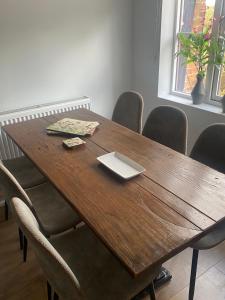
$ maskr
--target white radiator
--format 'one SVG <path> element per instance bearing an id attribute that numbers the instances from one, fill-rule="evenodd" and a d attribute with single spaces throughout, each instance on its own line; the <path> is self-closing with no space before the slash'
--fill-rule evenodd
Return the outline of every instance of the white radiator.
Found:
<path id="1" fill-rule="evenodd" d="M 33 119 L 40 118 L 46 116 L 53 115 L 64 112 L 68 111 L 72 111 L 81 108 L 91 109 L 91 102 L 90 98 L 86 97 L 82 97 L 82 98 L 60 102 L 50 103 L 42 105 L 30 107 L 23 109 L 16 110 L 3 113 L 0 113 L 0 158 L 1 160 L 10 159 L 22 156 L 23 154 L 19 149 L 1 128 L 1 127 L 9 124 L 13 124 Z"/>

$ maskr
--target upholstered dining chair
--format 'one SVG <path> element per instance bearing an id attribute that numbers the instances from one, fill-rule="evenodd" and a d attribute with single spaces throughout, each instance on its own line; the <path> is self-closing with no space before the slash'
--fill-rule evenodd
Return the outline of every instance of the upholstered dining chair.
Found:
<path id="1" fill-rule="evenodd" d="M 152 111 L 149 115 L 144 127 L 142 134 L 145 136 L 177 151 L 184 154 L 186 153 L 187 139 L 187 118 L 185 113 L 180 109 L 170 106 L 159 106 Z"/>
<path id="2" fill-rule="evenodd" d="M 34 165 L 27 157 L 24 156 L 12 159 L 4 160 L 2 162 L 4 165 L 13 175 L 24 189 L 30 188 L 38 185 L 43 183 L 47 180 L 46 179 L 38 170 Z M 5 220 L 8 220 L 8 213 L 9 215 L 7 202 L 5 202 Z"/>
<path id="3" fill-rule="evenodd" d="M 181 110 L 177 108 L 170 106 L 160 106 L 152 110 L 148 117 L 146 122 L 142 133 L 144 136 L 156 141 L 179 152 L 184 154 L 186 153 L 187 139 L 187 118 L 185 113 Z M 172 279 L 172 276 L 168 270 L 162 266 L 158 275 L 154 280 L 155 286 L 156 288 L 159 287 Z"/>
<path id="4" fill-rule="evenodd" d="M 207 128 L 201 133 L 194 146 L 191 152 L 190 157 L 220 172 L 225 173 L 225 124 L 213 124 Z M 199 251 L 202 250 L 207 250 L 216 246 L 225 240 L 225 221 L 221 221 L 215 229 L 208 234 L 203 237 L 197 242 L 192 245 L 193 250 L 192 263 L 190 282 L 189 295 L 189 300 L 193 300 L 194 298 L 195 285 L 196 279 L 197 267 Z"/>
<path id="5" fill-rule="evenodd" d="M 112 119 L 115 122 L 132 130 L 136 132 L 141 133 L 142 129 L 142 121 L 144 102 L 142 96 L 138 93 L 134 91 L 130 91 L 122 93 L 118 99 L 113 112 Z"/>
<path id="6" fill-rule="evenodd" d="M 41 229 L 44 235 L 48 237 L 55 235 L 74 227 L 81 222 L 80 218 L 74 211 L 66 202 L 54 187 L 48 182 L 42 184 L 32 188 L 24 190 L 15 178 L 4 165 L 0 162 L 0 189 L 1 195 L 3 195 L 9 205 L 12 197 L 16 196 L 21 198 L 31 208 L 35 215 L 38 220 Z M 23 251 L 23 258 L 26 262 L 27 250 L 27 240 L 25 236 L 23 236 L 21 230 L 19 230 L 20 238 L 20 246 Z"/>
<path id="7" fill-rule="evenodd" d="M 26 204 L 18 198 L 12 198 L 12 205 L 18 225 L 23 231 L 31 244 L 48 282 L 48 292 L 49 300 L 51 299 L 51 286 L 54 291 L 54 299 L 58 299 L 71 300 L 98 300 L 102 299 L 113 300 L 117 299 L 122 300 L 126 300 L 131 299 L 146 287 L 152 280 L 157 272 L 156 267 L 136 278 L 131 277 L 125 269 L 92 232 L 87 226 L 83 226 L 77 229 L 52 238 L 49 240 L 43 235 L 40 229 L 39 224 L 32 212 Z M 151 300 L 155 299 L 154 289 L 151 284 Z"/>

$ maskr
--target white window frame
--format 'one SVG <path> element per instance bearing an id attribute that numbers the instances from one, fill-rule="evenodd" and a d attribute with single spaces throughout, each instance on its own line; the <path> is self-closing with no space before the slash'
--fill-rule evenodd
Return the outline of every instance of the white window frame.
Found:
<path id="1" fill-rule="evenodd" d="M 209 65 L 207 72 L 205 85 L 206 91 L 205 103 L 210 104 L 216 105 L 220 105 L 220 101 L 222 97 L 218 96 L 217 94 L 219 82 L 220 71 L 215 67 Z M 181 19 L 183 13 L 182 8 L 183 10 L 184 0 L 176 0 L 176 15 L 174 27 L 173 48 L 173 54 L 178 51 L 178 42 L 177 35 L 179 31 Z M 172 70 L 171 91 L 169 92 L 173 95 L 192 100 L 191 99 L 191 95 L 186 93 L 180 92 L 175 90 L 176 80 L 177 60 L 174 55 L 173 59 Z M 214 15 L 214 18 L 219 19 L 220 17 L 225 15 L 225 0 L 216 0 Z M 225 22 L 222 22 L 222 28 L 218 28 L 214 22 L 213 26 L 212 31 L 216 36 L 220 31 L 225 32 Z"/>

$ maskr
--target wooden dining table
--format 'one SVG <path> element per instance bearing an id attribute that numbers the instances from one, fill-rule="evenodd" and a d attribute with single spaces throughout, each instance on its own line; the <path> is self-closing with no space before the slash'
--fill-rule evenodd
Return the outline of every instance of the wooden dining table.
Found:
<path id="1" fill-rule="evenodd" d="M 12 125 L 8 125 L 3 128 L 8 135 L 59 191 L 87 225 L 128 270 L 132 276 L 137 276 L 157 265 L 161 264 L 186 248 L 212 230 L 219 222 L 224 220 L 225 212 L 225 175 L 220 173 L 169 148 L 147 138 L 86 109 L 79 109 L 74 111 L 28 121 Z M 86 144 L 71 150 L 66 150 L 62 145 L 62 141 L 66 138 L 61 136 L 48 136 L 45 127 L 65 117 L 89 121 L 98 121 L 100 124 L 93 135 L 85 138 Z M 117 151 L 127 156 L 143 166 L 146 170 L 144 173 L 130 180 L 123 180 L 101 165 L 96 158 L 102 155 L 113 151 Z"/>

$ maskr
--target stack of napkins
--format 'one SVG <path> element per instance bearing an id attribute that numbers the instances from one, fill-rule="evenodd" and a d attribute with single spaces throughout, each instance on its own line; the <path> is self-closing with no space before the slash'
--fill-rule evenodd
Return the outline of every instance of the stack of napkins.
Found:
<path id="1" fill-rule="evenodd" d="M 58 133 L 63 133 L 76 135 L 80 136 L 93 135 L 93 134 L 95 130 L 99 125 L 99 123 L 97 122 L 92 122 L 77 120 L 75 119 L 65 118 L 47 127 L 47 132 Z"/>

